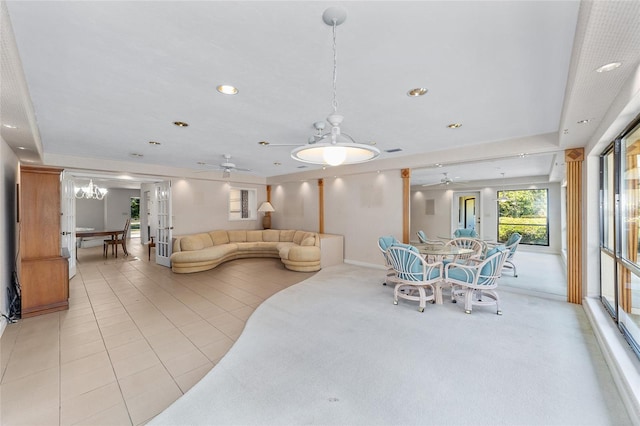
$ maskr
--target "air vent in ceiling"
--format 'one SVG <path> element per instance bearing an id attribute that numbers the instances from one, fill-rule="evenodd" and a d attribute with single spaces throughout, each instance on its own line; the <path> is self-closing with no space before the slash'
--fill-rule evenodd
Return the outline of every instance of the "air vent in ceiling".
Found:
<path id="1" fill-rule="evenodd" d="M 402 151 L 402 149 L 400 148 L 397 148 L 393 149 L 385 150 L 386 153 L 393 153 Z"/>

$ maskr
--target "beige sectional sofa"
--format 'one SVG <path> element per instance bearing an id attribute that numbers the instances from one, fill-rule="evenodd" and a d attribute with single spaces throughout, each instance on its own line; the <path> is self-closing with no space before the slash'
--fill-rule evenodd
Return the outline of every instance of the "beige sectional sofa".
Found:
<path id="1" fill-rule="evenodd" d="M 173 272 L 180 273 L 188 273 L 209 270 L 228 260 L 253 257 L 267 257 L 280 258 L 287 269 L 304 272 L 320 271 L 320 241 L 318 233 L 298 230 L 270 230 L 221 230 L 176 237 L 173 244 L 173 252 L 170 259 Z"/>

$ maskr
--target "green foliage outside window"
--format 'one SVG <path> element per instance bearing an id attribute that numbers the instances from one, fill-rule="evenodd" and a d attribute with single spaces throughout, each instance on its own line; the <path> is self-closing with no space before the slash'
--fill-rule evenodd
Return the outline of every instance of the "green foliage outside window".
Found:
<path id="1" fill-rule="evenodd" d="M 130 211 L 131 217 L 131 222 L 130 226 L 132 230 L 140 230 L 140 197 L 131 197 Z"/>
<path id="2" fill-rule="evenodd" d="M 545 189 L 536 189 L 532 190 L 520 190 L 498 191 L 498 199 L 503 201 L 498 201 L 498 240 L 502 242 L 506 241 L 512 233 L 517 232 L 522 235 L 521 244 L 544 245 L 549 245 L 548 224 L 548 191 Z"/>

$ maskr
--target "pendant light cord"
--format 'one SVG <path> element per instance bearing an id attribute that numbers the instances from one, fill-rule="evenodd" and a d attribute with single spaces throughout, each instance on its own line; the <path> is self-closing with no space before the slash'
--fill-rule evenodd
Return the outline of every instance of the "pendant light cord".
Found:
<path id="1" fill-rule="evenodd" d="M 333 100 L 332 104 L 334 113 L 336 113 L 338 108 L 337 95 L 337 57 L 336 36 L 336 32 L 337 24 L 335 18 L 333 21 L 333 60 L 334 64 L 333 69 Z"/>

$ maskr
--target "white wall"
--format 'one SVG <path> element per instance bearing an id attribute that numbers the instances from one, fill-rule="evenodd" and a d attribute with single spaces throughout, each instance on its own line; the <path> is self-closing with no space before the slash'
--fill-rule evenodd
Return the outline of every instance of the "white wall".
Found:
<path id="1" fill-rule="evenodd" d="M 121 189 L 111 188 L 104 199 L 105 213 L 104 213 L 106 229 L 123 229 L 126 221 L 130 216 L 131 201 L 129 200 L 133 197 L 140 197 L 140 189 Z"/>
<path id="2" fill-rule="evenodd" d="M 272 186 L 271 193 L 271 203 L 276 211 L 271 214 L 273 229 L 296 229 L 319 232 L 319 189 L 317 180 L 309 180 L 307 181 L 298 181 L 280 184 Z"/>
<path id="3" fill-rule="evenodd" d="M 18 180 L 18 172 L 19 164 L 17 158 L 11 149 L 1 137 L 0 139 L 0 173 L 3 177 L 3 182 L 0 188 L 0 198 L 3 202 L 3 207 L 0 211 L 0 233 L 3 237 L 0 243 L 0 310 L 3 314 L 8 315 L 8 305 L 7 290 L 12 282 L 12 274 L 16 267 L 15 263 L 15 259 L 18 242 L 18 235 L 16 221 L 16 184 Z M 6 320 L 3 316 L 0 320 L 0 336 L 7 324 Z"/>
<path id="4" fill-rule="evenodd" d="M 402 180 L 399 169 L 378 173 L 374 172 L 324 179 L 324 195 L 325 233 L 344 235 L 345 253 L 345 261 L 357 264 L 383 265 L 384 261 L 377 245 L 378 237 L 388 235 L 392 235 L 401 240 L 402 236 Z"/>
<path id="5" fill-rule="evenodd" d="M 265 185 L 242 183 L 188 179 L 174 179 L 172 183 L 172 213 L 173 235 L 180 235 L 208 231 L 216 229 L 262 229 L 262 215 L 258 214 L 255 220 L 246 220 L 230 221 L 228 217 L 229 193 L 229 187 L 240 188 L 257 189 L 257 206 L 266 199 L 266 189 Z"/>
<path id="6" fill-rule="evenodd" d="M 92 200 L 82 199 L 76 199 L 76 208 L 75 212 L 76 216 L 76 227 L 91 228 L 98 230 L 106 229 L 105 222 L 105 208 L 106 198 L 111 195 L 111 190 L 103 200 L 90 199 Z"/>

